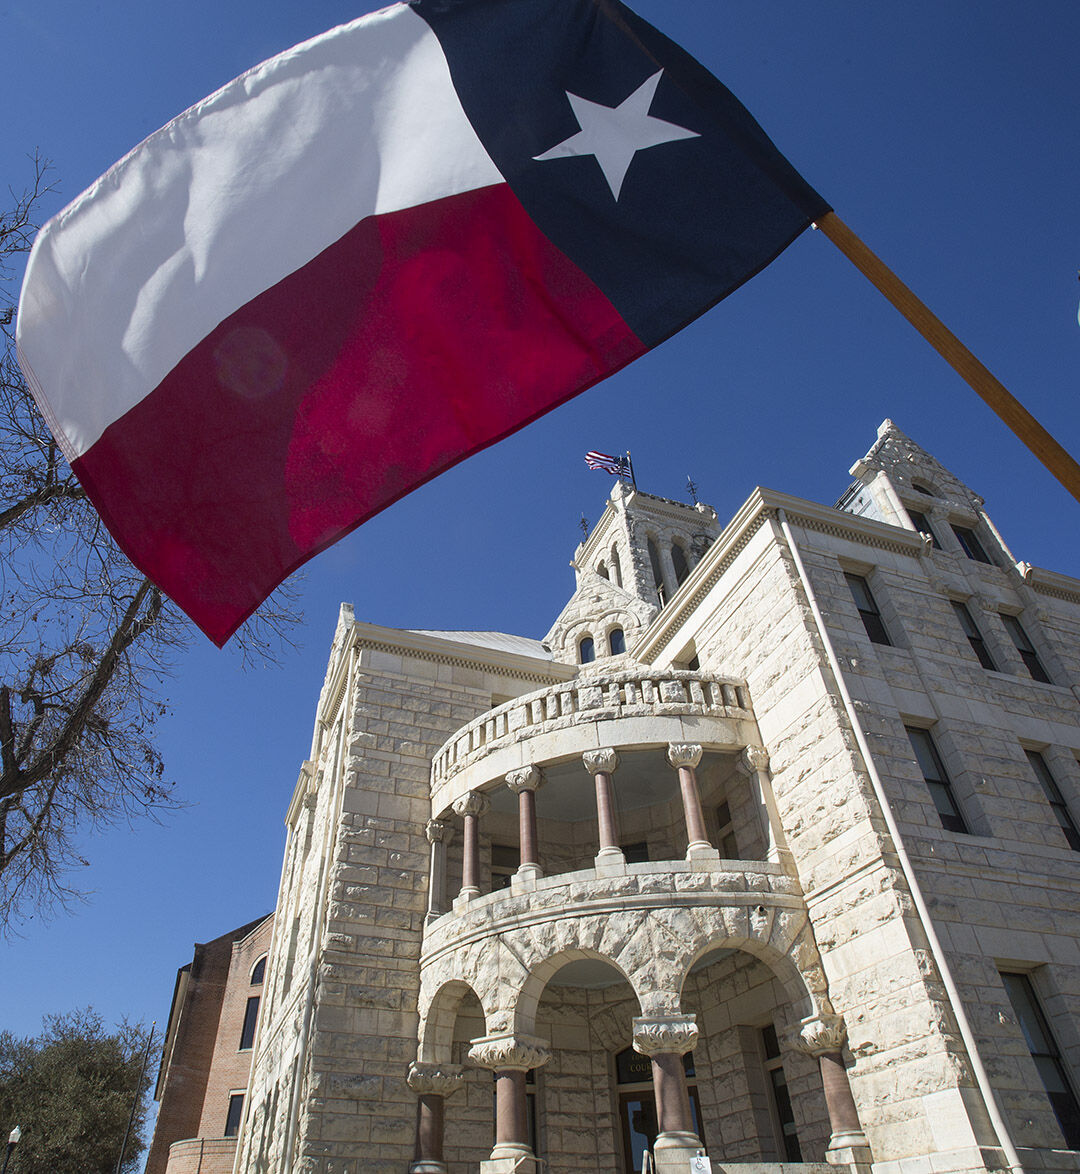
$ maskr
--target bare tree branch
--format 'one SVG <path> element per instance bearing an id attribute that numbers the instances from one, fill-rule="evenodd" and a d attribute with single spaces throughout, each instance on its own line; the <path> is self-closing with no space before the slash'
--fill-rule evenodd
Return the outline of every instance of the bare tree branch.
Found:
<path id="1" fill-rule="evenodd" d="M 10 210 L 0 213 L 0 416 L 0 678 L 0 935 L 32 911 L 45 912 L 80 896 L 65 880 L 70 870 L 85 863 L 78 849 L 86 832 L 141 816 L 156 818 L 178 805 L 155 742 L 155 722 L 166 712 L 157 689 L 194 633 L 187 621 L 125 558 L 108 534 L 39 414 L 15 360 L 13 327 L 14 288 L 19 262 L 32 242 L 44 198 L 51 192 L 46 161 L 34 156 L 31 186 L 12 197 Z M 289 642 L 288 631 L 298 618 L 288 591 L 276 595 L 239 633 L 234 645 L 244 660 L 272 660 Z"/>

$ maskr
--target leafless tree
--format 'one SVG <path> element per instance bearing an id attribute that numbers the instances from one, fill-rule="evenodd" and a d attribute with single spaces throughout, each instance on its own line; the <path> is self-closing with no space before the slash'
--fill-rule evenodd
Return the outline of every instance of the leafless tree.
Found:
<path id="1" fill-rule="evenodd" d="M 47 912 L 79 895 L 69 881 L 71 869 L 84 863 L 78 847 L 87 831 L 142 816 L 155 816 L 177 805 L 154 739 L 155 721 L 166 712 L 157 689 L 194 631 L 154 584 L 140 574 L 113 543 L 52 437 L 27 388 L 14 355 L 15 287 L 20 258 L 33 242 L 36 215 L 51 189 L 47 162 L 33 158 L 33 182 L 23 193 L 11 193 L 10 211 L 0 213 L 0 327 L 5 341 L 0 368 L 0 881 L 0 933 L 34 911 Z M 274 657 L 296 619 L 293 597 L 279 593 L 240 631 L 236 642 L 242 656 Z"/>

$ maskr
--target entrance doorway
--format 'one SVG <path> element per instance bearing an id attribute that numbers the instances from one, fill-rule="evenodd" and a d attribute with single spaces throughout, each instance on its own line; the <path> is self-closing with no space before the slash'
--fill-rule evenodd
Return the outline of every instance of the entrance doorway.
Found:
<path id="1" fill-rule="evenodd" d="M 645 1152 L 653 1148 L 658 1132 L 657 1115 L 653 1089 L 651 1061 L 630 1047 L 615 1056 L 618 1109 L 623 1155 L 623 1174 L 642 1174 Z M 704 1143 L 697 1087 L 694 1079 L 696 1074 L 691 1053 L 686 1053 L 683 1058 L 693 1119 L 693 1129 Z"/>

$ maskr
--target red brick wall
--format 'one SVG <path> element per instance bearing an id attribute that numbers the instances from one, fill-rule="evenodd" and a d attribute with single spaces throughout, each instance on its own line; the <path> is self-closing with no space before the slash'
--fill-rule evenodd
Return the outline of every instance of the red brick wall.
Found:
<path id="1" fill-rule="evenodd" d="M 221 1089 L 215 1075 L 212 1079 L 212 1064 L 218 1039 L 222 1009 L 231 1000 L 230 985 L 238 943 L 242 945 L 255 931 L 271 924 L 271 919 L 260 919 L 205 944 L 196 944 L 185 990 L 179 989 L 170 1013 L 171 1045 L 163 1057 L 156 1095 L 160 1103 L 158 1117 L 145 1168 L 145 1174 L 167 1174 L 170 1147 L 175 1142 L 198 1137 L 209 1092 L 216 1097 Z M 222 1137 L 228 1101 L 227 1091 L 220 1122 L 211 1136 Z M 237 1087 L 246 1087 L 251 1052 L 245 1052 L 246 1066 Z M 247 973 L 242 975 L 245 1005 L 249 982 Z M 239 1043 L 239 1026 L 235 1038 Z"/>

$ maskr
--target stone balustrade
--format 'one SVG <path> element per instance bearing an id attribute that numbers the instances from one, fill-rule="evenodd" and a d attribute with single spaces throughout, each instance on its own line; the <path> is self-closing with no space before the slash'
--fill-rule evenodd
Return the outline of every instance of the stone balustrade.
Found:
<path id="1" fill-rule="evenodd" d="M 744 683 L 697 672 L 671 670 L 637 670 L 583 678 L 538 690 L 491 709 L 456 732 L 432 759 L 431 786 L 434 813 L 446 809 L 457 796 L 517 767 L 578 753 L 594 745 L 616 745 L 701 740 L 700 730 L 683 731 L 678 719 L 715 718 L 717 736 L 707 739 L 712 744 L 740 746 L 755 740 L 741 724 L 754 721 L 748 694 Z M 661 722 L 645 735 L 641 721 Z M 624 737 L 615 729 L 603 730 L 606 723 L 624 727 Z M 548 747 L 529 749 L 537 739 L 548 741 Z"/>

